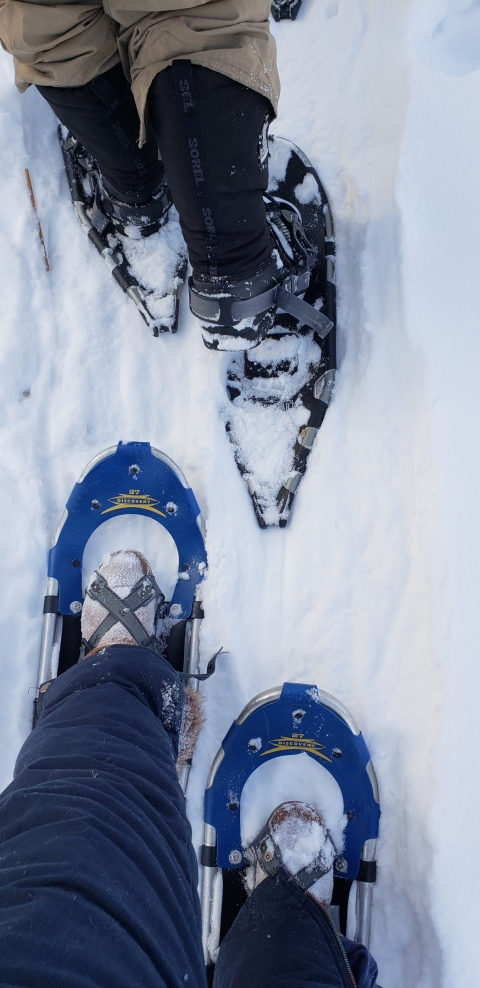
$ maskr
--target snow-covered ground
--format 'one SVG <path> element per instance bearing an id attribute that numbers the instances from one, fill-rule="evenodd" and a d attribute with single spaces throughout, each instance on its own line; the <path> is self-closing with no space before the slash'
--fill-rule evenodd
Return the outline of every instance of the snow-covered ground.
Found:
<path id="1" fill-rule="evenodd" d="M 47 549 L 67 496 L 89 458 L 119 439 L 148 440 L 179 462 L 196 492 L 206 522 L 209 565 L 202 653 L 204 661 L 221 645 L 231 653 L 205 688 L 207 719 L 192 774 L 189 802 L 191 818 L 198 819 L 208 764 L 229 724 L 252 694 L 288 679 L 316 684 L 345 702 L 364 731 L 379 778 L 382 810 L 378 881 L 374 895 L 372 946 L 384 988 L 470 988 L 480 973 L 476 941 L 480 858 L 476 848 L 479 679 L 480 445 L 475 424 L 480 412 L 480 6 L 477 0 L 305 0 L 297 22 L 276 25 L 283 92 L 276 131 L 305 148 L 329 192 L 337 231 L 340 352 L 338 386 L 286 530 L 259 531 L 220 419 L 227 356 L 206 352 L 184 296 L 178 335 L 154 340 L 110 279 L 72 214 L 51 111 L 33 89 L 21 97 L 14 90 L 9 56 L 0 56 L 1 511 L 3 575 L 1 582 L 1 784 L 9 783 L 17 750 L 28 731 L 39 649 Z M 151 557 L 160 580 L 168 568 L 158 525 L 129 521 L 129 528 L 110 522 L 110 548 L 134 542 Z M 52 268 L 46 273 L 24 177 L 29 167 Z"/>

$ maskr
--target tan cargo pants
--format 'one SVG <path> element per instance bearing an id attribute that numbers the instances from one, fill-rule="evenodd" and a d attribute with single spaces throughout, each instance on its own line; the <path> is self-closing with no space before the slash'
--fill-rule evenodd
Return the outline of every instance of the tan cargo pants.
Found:
<path id="1" fill-rule="evenodd" d="M 120 61 L 131 84 L 141 122 L 141 142 L 145 131 L 145 108 L 148 91 L 154 77 L 176 59 L 186 59 L 227 76 L 267 97 L 276 111 L 280 89 L 276 63 L 276 46 L 269 29 L 270 0 L 103 0 L 81 3 L 74 2 L 56 3 L 19 0 L 0 0 L 0 40 L 3 47 L 14 56 L 16 85 L 22 92 L 32 84 L 61 87 L 84 85 Z"/>

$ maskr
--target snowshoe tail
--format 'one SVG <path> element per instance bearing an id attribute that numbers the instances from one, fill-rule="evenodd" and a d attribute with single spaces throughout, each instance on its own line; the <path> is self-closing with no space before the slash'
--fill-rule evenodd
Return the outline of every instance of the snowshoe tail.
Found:
<path id="1" fill-rule="evenodd" d="M 340 787 L 346 819 L 343 848 L 338 851 L 334 863 L 333 915 L 337 911 L 341 932 L 346 933 L 347 905 L 352 882 L 356 881 L 356 930 L 354 940 L 369 946 L 372 891 L 376 873 L 375 860 L 380 811 L 377 781 L 366 743 L 349 711 L 339 700 L 314 686 L 286 683 L 281 687 L 267 690 L 250 701 L 228 731 L 212 764 L 205 792 L 204 843 L 201 852 L 202 878 L 202 934 L 207 968 L 215 965 L 219 945 L 245 899 L 240 880 L 247 864 L 241 838 L 241 804 L 244 787 L 251 774 L 273 758 L 306 754 L 330 773 Z"/>
<path id="2" fill-rule="evenodd" d="M 327 197 L 316 172 L 302 151 L 290 142 L 278 137 L 270 137 L 269 183 L 266 214 L 272 216 L 271 224 L 278 237 L 288 240 L 288 230 L 282 217 L 282 205 L 290 202 L 301 219 L 300 248 L 315 258 L 310 266 L 310 279 L 302 301 L 298 296 L 285 293 L 287 311 L 279 307 L 273 328 L 256 349 L 234 355 L 227 371 L 227 392 L 230 402 L 226 416 L 226 426 L 239 470 L 247 484 L 259 525 L 263 528 L 273 525 L 283 527 L 287 524 L 294 497 L 307 466 L 308 458 L 332 397 L 335 382 L 336 350 L 335 242 L 332 218 Z M 315 327 L 312 320 L 308 323 L 308 307 L 315 309 L 324 324 Z M 262 440 L 265 445 L 265 457 L 259 452 Z M 306 313 L 307 322 L 302 321 L 302 305 Z M 293 316 L 298 301 L 299 316 Z M 275 444 L 279 448 L 274 455 L 271 451 Z"/>
<path id="3" fill-rule="evenodd" d="M 152 290 L 146 288 L 133 274 L 120 239 L 110 223 L 103 231 L 97 230 L 90 217 L 94 202 L 95 163 L 71 134 L 64 135 L 64 128 L 59 126 L 58 133 L 67 179 L 74 209 L 81 225 L 89 239 L 103 259 L 110 273 L 123 292 L 131 299 L 145 323 L 156 337 L 165 332 L 175 333 L 178 328 L 179 301 L 186 275 L 187 265 L 186 248 L 178 254 L 168 290 L 157 298 Z M 165 300 L 163 307 L 168 312 L 165 317 L 155 315 L 153 302 L 159 303 L 159 298 Z"/>
<path id="4" fill-rule="evenodd" d="M 302 0 L 273 0 L 271 7 L 271 13 L 273 17 L 277 22 L 283 19 L 288 19 L 295 20 L 300 9 Z"/>

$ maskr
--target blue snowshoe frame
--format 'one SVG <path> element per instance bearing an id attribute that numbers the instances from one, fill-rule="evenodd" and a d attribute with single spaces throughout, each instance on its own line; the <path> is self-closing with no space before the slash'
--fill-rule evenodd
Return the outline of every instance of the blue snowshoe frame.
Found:
<path id="1" fill-rule="evenodd" d="M 117 446 L 108 448 L 99 454 L 87 465 L 70 496 L 54 537 L 48 560 L 47 592 L 44 603 L 44 625 L 37 687 L 56 675 L 55 662 L 59 652 L 63 617 L 75 615 L 79 618 L 82 608 L 82 563 L 85 546 L 95 530 L 110 518 L 123 514 L 136 514 L 152 518 L 168 531 L 175 543 L 179 559 L 179 570 L 176 586 L 166 614 L 172 619 L 190 621 L 190 652 L 185 671 L 194 673 L 198 657 L 198 633 L 193 634 L 192 626 L 203 617 L 198 591 L 206 570 L 207 561 L 202 520 L 197 501 L 182 472 L 168 456 L 148 443 L 132 442 L 119 442 Z"/>
<path id="2" fill-rule="evenodd" d="M 202 916 L 205 954 L 207 964 L 215 960 L 215 919 L 221 911 L 216 873 L 222 869 L 238 869 L 246 864 L 241 843 L 241 797 L 246 781 L 259 766 L 270 759 L 304 752 L 319 763 L 333 776 L 341 790 L 347 819 L 343 852 L 335 860 L 334 875 L 344 879 L 357 880 L 356 939 L 368 946 L 372 887 L 376 874 L 375 855 L 380 813 L 377 781 L 366 743 L 347 708 L 332 696 L 311 685 L 286 683 L 281 687 L 261 693 L 248 704 L 229 730 L 212 765 L 205 793 L 205 834 L 201 860 L 203 867 Z"/>

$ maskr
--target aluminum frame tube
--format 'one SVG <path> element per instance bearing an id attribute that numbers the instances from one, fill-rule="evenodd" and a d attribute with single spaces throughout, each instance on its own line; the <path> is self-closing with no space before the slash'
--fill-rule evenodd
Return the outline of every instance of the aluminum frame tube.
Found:
<path id="1" fill-rule="evenodd" d="M 356 886 L 356 921 L 355 940 L 368 948 L 370 939 L 371 919 L 373 887 L 374 882 L 357 881 Z M 368 839 L 364 844 L 362 855 L 362 861 L 373 863 L 376 859 L 376 839 Z"/>
<path id="2" fill-rule="evenodd" d="M 43 683 L 52 678 L 52 656 L 55 633 L 58 616 L 56 613 L 45 613 L 44 615 L 37 682 L 37 690 Z M 53 578 L 48 578 L 47 583 L 46 596 L 58 596 L 58 581 Z"/>
<path id="3" fill-rule="evenodd" d="M 221 869 L 214 865 L 202 865 L 201 902 L 202 930 L 202 944 L 206 966 L 216 962 L 216 954 L 219 944 L 220 923 L 223 894 L 223 883 Z M 204 823 L 204 847 L 216 848 L 216 831 L 211 825 Z M 215 942 L 213 936 L 216 930 Z"/>

